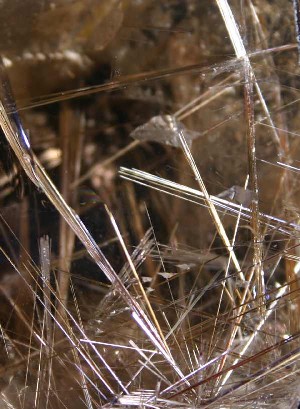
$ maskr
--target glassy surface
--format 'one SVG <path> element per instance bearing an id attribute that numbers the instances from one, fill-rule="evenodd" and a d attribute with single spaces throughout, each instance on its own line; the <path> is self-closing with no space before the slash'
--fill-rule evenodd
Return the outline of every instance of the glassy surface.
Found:
<path id="1" fill-rule="evenodd" d="M 299 190 L 299 85 L 298 2 L 262 0 L 237 1 L 155 0 L 54 0 L 0 1 L 1 104 L 0 109 L 0 251 L 0 338 L 1 408 L 129 408 L 133 407 L 182 408 L 297 407 L 299 398 Z"/>

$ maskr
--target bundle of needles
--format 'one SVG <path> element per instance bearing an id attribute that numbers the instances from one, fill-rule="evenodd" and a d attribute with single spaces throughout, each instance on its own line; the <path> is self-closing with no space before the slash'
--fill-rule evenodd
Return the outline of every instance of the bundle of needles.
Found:
<path id="1" fill-rule="evenodd" d="M 188 408 L 298 408 L 300 400 L 300 174 L 299 113 L 300 9 L 299 0 L 25 0 L 2 0 L 0 8 L 0 409 Z"/>

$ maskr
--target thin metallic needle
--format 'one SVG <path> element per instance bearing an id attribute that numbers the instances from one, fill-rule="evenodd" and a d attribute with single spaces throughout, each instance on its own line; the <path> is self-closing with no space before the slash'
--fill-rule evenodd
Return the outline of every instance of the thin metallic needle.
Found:
<path id="1" fill-rule="evenodd" d="M 32 157 L 32 152 L 29 138 L 24 129 L 18 113 L 10 83 L 8 76 L 7 71 L 4 65 L 2 57 L 0 57 L 0 80 L 1 84 L 0 89 L 0 99 L 5 110 L 10 120 L 10 123 L 16 134 L 20 145 L 27 153 L 28 155 Z"/>
<path id="2" fill-rule="evenodd" d="M 85 247 L 92 258 L 119 292 L 131 309 L 133 317 L 138 324 L 147 334 L 154 344 L 180 376 L 182 375 L 158 333 L 154 325 L 148 318 L 136 300 L 129 292 L 120 279 L 120 278 L 102 252 L 82 221 L 72 208 L 68 205 L 55 186 L 45 171 L 32 151 L 29 140 L 25 132 L 15 106 L 13 96 L 3 62 L 0 71 L 1 78 L 0 105 L 0 124 L 5 135 L 10 145 L 27 175 L 31 180 L 47 197 L 77 236 Z"/>

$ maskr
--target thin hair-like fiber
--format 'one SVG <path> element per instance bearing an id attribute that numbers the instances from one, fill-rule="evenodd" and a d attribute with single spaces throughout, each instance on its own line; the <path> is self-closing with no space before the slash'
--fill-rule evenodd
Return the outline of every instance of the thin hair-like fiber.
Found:
<path id="1" fill-rule="evenodd" d="M 183 408 L 299 408 L 300 334 L 299 167 L 299 2 L 278 0 L 174 0 L 36 1 L 3 0 L 0 5 L 0 314 L 0 409 Z"/>

